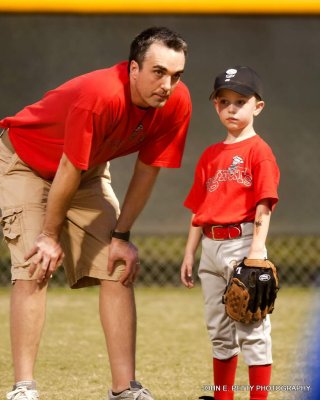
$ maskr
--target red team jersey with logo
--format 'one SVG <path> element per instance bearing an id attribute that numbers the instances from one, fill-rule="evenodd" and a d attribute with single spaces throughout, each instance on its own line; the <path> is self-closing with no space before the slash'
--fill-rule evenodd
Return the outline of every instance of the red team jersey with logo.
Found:
<path id="1" fill-rule="evenodd" d="M 115 158 L 139 151 L 139 159 L 149 165 L 164 167 L 180 167 L 186 136 L 191 114 L 191 104 L 189 91 L 181 81 L 163 108 L 141 109 L 131 103 L 128 69 L 128 62 L 124 62 L 107 69 L 98 70 L 75 78 L 50 91 L 38 102 L 26 107 L 14 116 L 3 119 L 0 124 L 4 128 L 9 128 L 10 139 L 19 157 L 40 175 L 46 179 L 53 179 L 63 152 L 76 167 L 84 170 Z"/>
<path id="2" fill-rule="evenodd" d="M 260 136 L 256 135 L 252 137 L 237 143 L 229 144 L 220 143 L 212 145 L 204 151 L 197 165 L 193 185 L 184 203 L 186 207 L 191 209 L 194 214 L 193 225 L 197 226 L 239 223 L 254 221 L 257 203 L 263 199 L 270 199 L 272 210 L 278 200 L 277 190 L 280 175 L 276 160 L 269 146 Z"/>

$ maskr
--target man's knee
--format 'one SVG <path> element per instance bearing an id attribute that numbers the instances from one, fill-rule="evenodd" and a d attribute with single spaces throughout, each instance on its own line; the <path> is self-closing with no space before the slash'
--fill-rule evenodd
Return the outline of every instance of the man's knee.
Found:
<path id="1" fill-rule="evenodd" d="M 39 283 L 35 280 L 26 280 L 18 279 L 13 281 L 12 289 L 12 293 L 16 293 L 20 296 L 22 297 L 33 296 L 45 296 L 47 291 L 48 283 L 48 281 L 46 281 Z"/>

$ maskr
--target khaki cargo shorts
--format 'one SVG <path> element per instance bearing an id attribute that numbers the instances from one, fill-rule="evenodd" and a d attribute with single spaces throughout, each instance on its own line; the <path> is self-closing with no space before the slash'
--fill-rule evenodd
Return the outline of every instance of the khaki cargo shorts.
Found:
<path id="1" fill-rule="evenodd" d="M 79 188 L 73 199 L 65 221 L 61 236 L 61 242 L 65 255 L 63 264 L 69 285 L 73 288 L 77 288 L 99 284 L 101 279 L 118 281 L 124 269 L 124 265 L 120 264 L 112 275 L 107 274 L 108 248 L 110 241 L 110 231 L 114 228 L 119 212 L 119 203 L 112 189 L 108 163 L 83 172 Z M 41 178 L 22 161 L 15 152 L 6 145 L 4 139 L 0 138 L 0 218 L 4 239 L 8 245 L 11 255 L 11 269 L 12 281 L 18 280 L 31 280 L 36 278 L 29 277 L 28 270 L 30 262 L 25 261 L 24 256 L 33 246 L 34 241 L 41 231 L 49 190 L 52 183 Z"/>

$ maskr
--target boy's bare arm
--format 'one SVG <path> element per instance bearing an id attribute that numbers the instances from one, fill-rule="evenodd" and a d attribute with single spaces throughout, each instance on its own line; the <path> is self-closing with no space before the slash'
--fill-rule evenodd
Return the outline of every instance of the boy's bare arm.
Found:
<path id="1" fill-rule="evenodd" d="M 191 219 L 188 238 L 186 246 L 185 251 L 184 259 L 181 268 L 181 280 L 184 285 L 189 288 L 192 288 L 194 285 L 192 274 L 193 265 L 195 260 L 195 254 L 197 250 L 202 234 L 202 227 L 196 227 L 192 225 L 193 215 Z"/>
<path id="2" fill-rule="evenodd" d="M 265 256 L 265 245 L 268 233 L 270 223 L 271 215 L 271 211 L 269 199 L 262 199 L 258 204 L 256 209 L 256 213 L 254 223 L 253 238 L 250 250 L 247 258 L 256 259 L 263 259 Z"/>

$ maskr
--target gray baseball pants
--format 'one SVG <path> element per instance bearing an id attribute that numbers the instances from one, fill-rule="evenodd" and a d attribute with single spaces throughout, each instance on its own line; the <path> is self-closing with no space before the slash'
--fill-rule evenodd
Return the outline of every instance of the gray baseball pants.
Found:
<path id="1" fill-rule="evenodd" d="M 232 320 L 226 313 L 222 298 L 228 280 L 235 264 L 238 264 L 248 254 L 252 240 L 253 227 L 253 223 L 241 223 L 242 231 L 242 236 L 238 238 L 229 240 L 214 240 L 204 236 L 202 240 L 202 251 L 198 275 L 201 281 L 205 307 L 205 316 L 209 337 L 212 343 L 213 349 L 213 357 L 221 360 L 228 359 L 236 355 L 241 351 L 246 365 L 264 365 L 272 363 L 271 325 L 269 315 L 262 321 L 252 324 L 245 324 Z"/>

